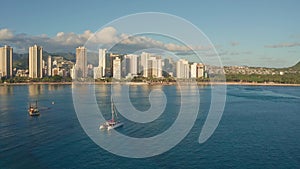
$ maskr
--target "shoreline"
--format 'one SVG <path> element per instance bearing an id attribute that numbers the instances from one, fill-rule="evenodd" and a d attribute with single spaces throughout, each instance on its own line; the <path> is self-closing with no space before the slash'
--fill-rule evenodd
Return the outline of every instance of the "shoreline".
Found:
<path id="1" fill-rule="evenodd" d="M 275 83 L 269 82 L 271 83 L 262 83 L 242 82 L 197 82 L 197 85 L 224 85 L 235 86 L 233 85 L 242 86 L 285 86 L 289 86 L 300 87 L 300 84 L 289 84 Z M 86 84 L 105 85 L 113 85 L 117 84 L 128 85 L 142 85 L 157 86 L 161 85 L 162 86 L 174 85 L 178 84 L 176 82 L 162 83 L 155 83 L 137 82 L 92 82 Z M 27 85 L 71 85 L 74 83 L 72 82 L 34 82 L 30 83 L 1 83 L 0 86 L 8 86 Z"/>

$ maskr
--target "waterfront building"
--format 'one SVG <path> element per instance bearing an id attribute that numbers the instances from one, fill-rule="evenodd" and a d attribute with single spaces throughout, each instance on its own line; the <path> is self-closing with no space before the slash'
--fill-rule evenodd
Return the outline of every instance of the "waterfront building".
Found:
<path id="1" fill-rule="evenodd" d="M 189 74 L 189 64 L 187 60 L 185 59 L 179 59 L 179 61 L 177 61 L 176 66 L 176 77 L 179 78 L 184 79 L 188 79 L 190 77 Z"/>
<path id="2" fill-rule="evenodd" d="M 108 50 L 104 49 L 99 49 L 99 59 L 98 68 L 99 66 L 102 70 L 102 72 L 101 70 L 102 74 L 101 76 L 103 77 L 107 76 L 105 74 L 107 65 L 106 62 L 106 51 Z"/>
<path id="3" fill-rule="evenodd" d="M 122 65 L 123 67 L 122 71 L 125 77 L 126 76 L 129 74 L 132 76 L 137 75 L 138 71 L 138 55 L 130 54 L 129 54 L 125 56 L 123 62 L 121 63 L 125 63 Z"/>
<path id="4" fill-rule="evenodd" d="M 150 57 L 150 54 L 145 52 L 142 52 L 141 57 L 141 71 L 143 71 L 143 75 L 144 77 L 148 77 L 148 68 L 149 70 L 148 65 L 148 61 Z"/>
<path id="5" fill-rule="evenodd" d="M 48 76 L 52 76 L 52 58 L 49 54 L 47 61 L 47 74 Z"/>
<path id="6" fill-rule="evenodd" d="M 30 47 L 29 48 L 29 77 L 32 78 L 42 78 L 43 76 L 43 62 L 42 58 L 43 48 L 40 46 L 35 45 Z"/>
<path id="7" fill-rule="evenodd" d="M 148 69 L 147 74 L 148 72 L 148 77 L 150 77 L 161 78 L 162 76 L 162 61 L 161 57 L 150 57 L 148 61 Z"/>
<path id="8" fill-rule="evenodd" d="M 76 49 L 76 65 L 75 69 L 76 77 L 79 78 L 86 78 L 88 73 L 87 66 L 87 49 L 85 47 L 81 46 L 77 48 Z"/>
<path id="9" fill-rule="evenodd" d="M 121 59 L 118 57 L 116 57 L 113 61 L 113 78 L 120 80 L 121 78 Z"/>
<path id="10" fill-rule="evenodd" d="M 13 76 L 13 67 L 12 69 L 13 62 L 12 58 L 13 54 L 13 48 L 12 48 L 9 46 L 5 45 L 5 46 L 0 48 L 0 78 L 2 77 L 6 77 L 8 78 Z"/>
<path id="11" fill-rule="evenodd" d="M 197 78 L 203 78 L 205 74 L 205 68 L 204 64 L 200 63 L 198 63 L 197 66 Z"/>
<path id="12" fill-rule="evenodd" d="M 101 71 L 103 71 L 102 67 L 94 67 L 93 72 L 94 74 L 93 75 L 94 79 L 99 79 L 103 77 L 103 72 Z"/>

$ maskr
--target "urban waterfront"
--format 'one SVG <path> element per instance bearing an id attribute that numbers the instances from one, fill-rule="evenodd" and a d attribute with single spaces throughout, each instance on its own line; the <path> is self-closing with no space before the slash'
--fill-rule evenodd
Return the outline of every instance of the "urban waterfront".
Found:
<path id="1" fill-rule="evenodd" d="M 211 86 L 199 86 L 200 100 L 200 109 L 195 124 L 187 136 L 176 146 L 170 150 L 160 155 L 143 159 L 135 159 L 116 156 L 97 146 L 86 134 L 80 125 L 74 107 L 72 97 L 72 85 L 6 85 L 0 86 L 0 168 L 300 168 L 300 150 L 299 146 L 300 132 L 300 116 L 299 112 L 300 106 L 300 87 L 264 86 L 228 86 L 226 105 L 222 118 L 217 129 L 210 139 L 202 144 L 198 143 L 199 134 L 208 113 L 211 101 Z M 145 125 L 133 123 L 123 117 L 119 117 L 125 124 L 123 128 L 117 129 L 120 133 L 134 137 L 149 137 L 157 134 L 168 128 L 176 119 L 180 105 L 180 95 L 177 91 L 179 86 L 159 86 L 138 85 L 130 87 L 131 102 L 139 110 L 146 110 L 149 106 L 148 94 L 152 89 L 160 89 L 164 92 L 168 101 L 166 111 L 155 121 Z M 99 105 L 105 117 L 110 118 L 110 99 L 111 85 L 95 85 L 95 91 Z M 30 117 L 27 112 L 28 102 L 38 100 L 41 115 L 37 117 Z M 99 131 L 99 135 L 108 136 Z"/>

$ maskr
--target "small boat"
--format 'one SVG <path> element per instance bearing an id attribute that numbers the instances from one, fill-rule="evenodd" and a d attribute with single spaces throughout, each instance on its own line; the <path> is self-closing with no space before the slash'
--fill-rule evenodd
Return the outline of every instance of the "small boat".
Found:
<path id="1" fill-rule="evenodd" d="M 39 116 L 40 115 L 39 110 L 37 104 L 37 100 L 34 106 L 31 102 L 29 105 L 28 111 L 30 116 Z"/>
<path id="2" fill-rule="evenodd" d="M 109 130 L 114 129 L 120 127 L 124 126 L 123 125 L 123 123 L 117 120 L 117 116 L 114 105 L 112 99 L 111 101 L 112 117 L 112 119 L 107 121 L 103 124 L 102 123 L 99 127 L 99 129 L 105 129 Z"/>

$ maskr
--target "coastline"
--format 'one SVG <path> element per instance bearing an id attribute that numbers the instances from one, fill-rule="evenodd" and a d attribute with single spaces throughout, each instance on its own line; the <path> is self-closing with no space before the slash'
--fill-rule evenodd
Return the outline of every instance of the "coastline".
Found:
<path id="1" fill-rule="evenodd" d="M 267 83 L 263 83 L 243 82 L 197 82 L 198 85 L 204 85 L 202 86 L 211 85 L 224 85 L 235 86 L 233 85 L 240 86 L 282 86 L 282 87 L 286 86 L 288 87 L 289 86 L 300 87 L 300 84 L 291 84 L 273 83 L 271 82 Z M 159 85 L 164 86 L 170 85 L 174 85 L 178 84 L 176 82 L 162 83 L 155 83 L 137 82 L 92 82 L 88 84 L 103 85 L 113 85 L 117 84 L 128 85 L 144 85 L 155 86 Z M 72 82 L 34 82 L 30 83 L 1 83 L 0 86 L 5 86 L 24 85 L 71 85 L 74 83 Z"/>

